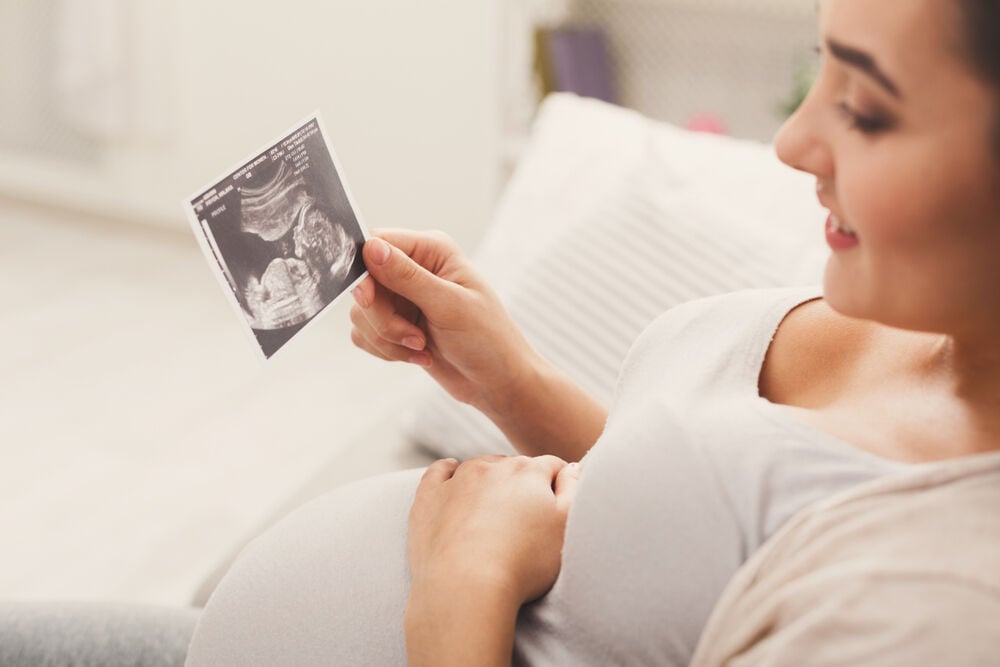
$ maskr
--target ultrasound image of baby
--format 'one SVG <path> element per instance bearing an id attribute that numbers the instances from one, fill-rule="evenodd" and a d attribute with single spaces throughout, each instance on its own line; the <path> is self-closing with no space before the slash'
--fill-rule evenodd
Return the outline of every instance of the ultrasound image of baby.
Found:
<path id="1" fill-rule="evenodd" d="M 252 328 L 266 330 L 280 329 L 303 323 L 311 318 L 336 296 L 353 263 L 356 245 L 342 226 L 333 222 L 309 192 L 306 180 L 295 172 L 284 160 L 280 160 L 272 178 L 262 185 L 255 187 L 241 187 L 241 231 L 258 236 L 272 245 L 271 259 L 258 276 L 250 275 L 242 289 Z"/>

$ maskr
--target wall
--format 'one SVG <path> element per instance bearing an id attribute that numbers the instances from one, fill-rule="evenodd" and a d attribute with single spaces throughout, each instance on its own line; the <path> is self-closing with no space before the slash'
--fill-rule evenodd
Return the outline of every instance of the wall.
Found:
<path id="1" fill-rule="evenodd" d="M 499 186 L 499 0 L 339 0 L 323 2 L 288 0 L 278 3 L 178 0 L 161 3 L 162 13 L 152 31 L 168 31 L 166 65 L 156 74 L 168 113 L 162 133 L 110 139 L 94 162 L 74 164 L 22 152 L 0 152 L 0 193 L 95 210 L 155 224 L 185 225 L 178 202 L 315 109 L 322 113 L 366 222 L 371 226 L 439 227 L 471 245 L 488 217 Z"/>
<path id="2" fill-rule="evenodd" d="M 816 26 L 816 3 L 797 0 L 570 0 L 569 20 L 601 25 L 609 39 L 609 50 L 620 102 L 653 118 L 683 126 L 706 113 L 720 120 L 730 135 L 769 142 L 785 119 L 784 109 L 794 90 L 798 74 L 815 64 Z"/>

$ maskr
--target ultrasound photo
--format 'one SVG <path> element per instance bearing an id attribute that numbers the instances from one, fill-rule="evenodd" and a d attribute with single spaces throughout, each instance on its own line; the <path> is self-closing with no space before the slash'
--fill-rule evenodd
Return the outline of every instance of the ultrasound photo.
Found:
<path id="1" fill-rule="evenodd" d="M 315 115 L 185 204 L 199 240 L 230 293 L 263 357 L 269 358 L 343 293 L 350 290 L 366 274 L 360 251 L 366 236 L 318 119 Z"/>

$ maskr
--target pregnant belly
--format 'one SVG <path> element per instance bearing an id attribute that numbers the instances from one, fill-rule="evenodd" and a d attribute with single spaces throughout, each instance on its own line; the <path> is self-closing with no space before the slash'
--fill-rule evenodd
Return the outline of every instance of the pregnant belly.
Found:
<path id="1" fill-rule="evenodd" d="M 423 469 L 415 469 L 367 479 L 322 496 L 297 510 L 252 542 L 242 553 L 210 599 L 196 629 L 188 655 L 187 667 L 354 665 L 406 665 L 402 622 L 409 586 L 406 558 L 406 531 L 409 509 Z"/>
<path id="2" fill-rule="evenodd" d="M 516 665 L 687 665 L 712 607 L 742 560 L 741 532 L 717 482 L 695 445 L 662 405 L 655 404 L 612 422 L 585 460 L 581 479 L 568 521 L 560 577 L 548 595 L 524 611 L 517 626 Z"/>

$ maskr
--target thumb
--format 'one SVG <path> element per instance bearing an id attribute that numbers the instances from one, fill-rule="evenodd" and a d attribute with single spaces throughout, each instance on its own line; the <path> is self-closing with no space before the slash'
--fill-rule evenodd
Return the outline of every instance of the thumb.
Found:
<path id="1" fill-rule="evenodd" d="M 563 467 L 559 472 L 555 481 L 554 492 L 556 499 L 557 506 L 564 511 L 568 510 L 574 499 L 580 475 L 582 469 L 580 464 L 576 462 L 572 462 Z"/>
<path id="2" fill-rule="evenodd" d="M 385 288 L 405 298 L 415 305 L 429 317 L 433 317 L 434 312 L 441 312 L 451 304 L 454 286 L 449 282 L 440 278 L 419 264 L 399 248 L 378 237 L 371 237 L 364 244 L 362 252 L 367 269 L 374 279 Z"/>

